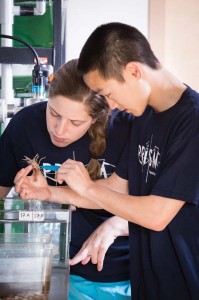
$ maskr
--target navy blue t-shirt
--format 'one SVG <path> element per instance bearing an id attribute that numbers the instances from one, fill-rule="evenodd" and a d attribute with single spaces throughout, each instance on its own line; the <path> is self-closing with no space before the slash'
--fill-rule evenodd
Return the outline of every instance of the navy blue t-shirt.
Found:
<path id="1" fill-rule="evenodd" d="M 87 165 L 91 158 L 89 150 L 89 137 L 86 133 L 82 138 L 66 147 L 61 148 L 52 144 L 46 125 L 46 102 L 42 102 L 24 108 L 13 117 L 0 138 L 0 186 L 13 187 L 13 181 L 17 172 L 23 167 L 27 166 L 27 163 L 23 161 L 24 155 L 32 159 L 38 153 L 40 158 L 45 157 L 42 161 L 40 165 L 51 164 L 61 165 L 68 158 L 80 161 Z M 129 269 L 129 246 L 127 237 L 118 237 L 108 250 L 105 258 L 103 270 L 98 272 L 96 266 L 90 262 L 84 266 L 80 263 L 71 267 L 71 274 L 76 274 L 89 280 L 103 282 L 113 282 L 126 280 L 130 278 Z M 107 149 L 99 159 L 101 163 L 101 169 L 102 177 L 107 177 L 113 173 L 116 165 L 120 158 L 129 135 L 132 122 L 132 116 L 123 112 L 115 110 L 111 116 L 107 128 Z M 85 241 L 90 235 L 103 221 L 112 216 L 111 214 L 104 210 L 93 210 L 77 208 L 72 214 L 70 253 L 71 258 L 78 252 Z M 54 178 L 54 172 L 45 171 L 46 175 Z M 53 181 L 48 180 L 49 185 L 54 185 Z"/>
<path id="2" fill-rule="evenodd" d="M 142 116 L 134 119 L 131 138 L 116 172 L 119 176 L 129 180 L 129 194 L 136 196 L 154 195 L 181 200 L 186 202 L 179 212 L 164 230 L 157 232 L 129 222 L 131 271 L 133 300 L 199 300 L 199 181 L 199 94 L 187 87 L 177 104 L 165 111 L 157 113 L 149 106 Z"/>

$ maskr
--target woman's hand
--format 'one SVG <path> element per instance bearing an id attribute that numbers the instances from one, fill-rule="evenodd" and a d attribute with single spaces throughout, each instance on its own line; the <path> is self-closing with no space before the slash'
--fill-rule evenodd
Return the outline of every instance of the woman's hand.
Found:
<path id="1" fill-rule="evenodd" d="M 19 194 L 21 199 L 25 200 L 29 199 L 46 200 L 49 198 L 50 193 L 48 184 L 44 176 L 40 173 L 39 174 L 36 181 L 35 180 L 33 176 L 28 176 L 28 175 L 32 169 L 31 165 L 27 167 L 20 170 L 15 177 L 14 181 L 15 185 L 15 191 Z"/>
<path id="2" fill-rule="evenodd" d="M 118 217 L 115 216 L 108 219 L 101 224 L 90 236 L 84 243 L 80 250 L 73 258 L 69 260 L 69 265 L 74 265 L 80 262 L 84 265 L 88 263 L 91 259 L 92 264 L 97 264 L 98 271 L 102 271 L 105 256 L 108 249 L 112 243 L 113 243 L 117 236 L 121 235 L 126 236 L 128 235 L 128 222 Z"/>

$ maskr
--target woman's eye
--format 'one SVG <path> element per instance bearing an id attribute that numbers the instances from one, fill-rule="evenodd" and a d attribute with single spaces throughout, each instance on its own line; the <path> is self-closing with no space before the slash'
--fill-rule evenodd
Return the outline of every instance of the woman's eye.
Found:
<path id="1" fill-rule="evenodd" d="M 58 117 L 60 116 L 51 111 L 50 114 L 54 117 Z"/>
<path id="2" fill-rule="evenodd" d="M 81 123 L 78 123 L 71 121 L 72 125 L 76 126 L 77 127 L 81 125 Z"/>

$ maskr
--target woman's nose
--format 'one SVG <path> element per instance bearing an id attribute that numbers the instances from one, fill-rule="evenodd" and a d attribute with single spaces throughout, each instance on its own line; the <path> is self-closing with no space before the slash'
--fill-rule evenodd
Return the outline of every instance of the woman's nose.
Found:
<path id="1" fill-rule="evenodd" d="M 59 136 L 61 136 L 66 132 L 67 128 L 67 120 L 59 120 L 56 125 L 56 134 Z"/>

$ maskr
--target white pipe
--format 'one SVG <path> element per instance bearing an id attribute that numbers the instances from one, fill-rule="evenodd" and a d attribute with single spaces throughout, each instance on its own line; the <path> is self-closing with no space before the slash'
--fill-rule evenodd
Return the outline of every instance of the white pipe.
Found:
<path id="1" fill-rule="evenodd" d="M 16 16 L 20 16 L 20 6 L 14 6 L 13 9 L 13 15 Z"/>
<path id="2" fill-rule="evenodd" d="M 13 82 L 13 78 L 12 65 L 10 64 L 2 64 L 2 78 L 1 83 L 2 81 L 1 98 L 6 100 L 6 104 L 14 104 L 14 97 Z"/>
<path id="3" fill-rule="evenodd" d="M 13 0 L 1 0 L 0 3 L 1 13 L 1 17 L 0 21 L 1 25 L 1 33 L 3 34 L 12 35 L 12 27 L 14 19 L 13 16 Z M 12 41 L 6 39 L 2 39 L 2 46 L 12 46 Z"/>
<path id="4" fill-rule="evenodd" d="M 33 14 L 39 16 L 39 15 L 43 15 L 46 11 L 46 1 L 44 0 L 40 1 L 36 1 L 36 7 L 33 8 Z M 19 6 L 13 6 L 13 15 L 18 16 L 20 16 L 21 12 L 21 7 Z"/>
<path id="5" fill-rule="evenodd" d="M 2 64 L 2 71 L 1 73 L 2 81 L 1 98 L 4 99 L 7 107 L 7 104 L 13 104 L 14 102 L 13 78 L 12 65 L 10 64 Z M 0 2 L 1 18 L 0 23 L 1 21 L 1 33 L 7 35 L 12 35 L 13 30 L 12 29 L 14 17 L 13 19 L 13 0 L 1 0 Z M 10 39 L 2 38 L 1 41 L 1 45 L 4 47 L 12 47 L 12 40 Z"/>
<path id="6" fill-rule="evenodd" d="M 43 15 L 46 11 L 46 1 L 36 1 L 36 7 L 34 9 L 34 15 Z"/>

